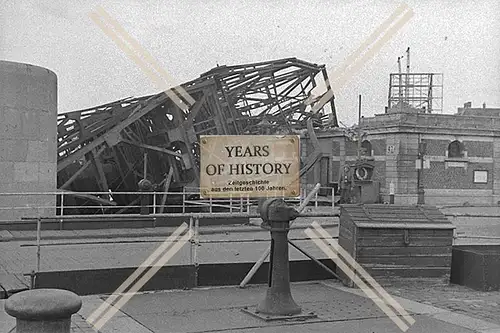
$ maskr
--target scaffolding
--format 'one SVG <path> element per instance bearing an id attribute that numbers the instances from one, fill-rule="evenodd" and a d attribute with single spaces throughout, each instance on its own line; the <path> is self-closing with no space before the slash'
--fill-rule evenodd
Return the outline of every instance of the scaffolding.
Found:
<path id="1" fill-rule="evenodd" d="M 423 113 L 442 113 L 443 107 L 443 73 L 390 73 L 390 79 L 388 105 L 388 109 L 393 111 L 408 109 L 416 109 Z"/>

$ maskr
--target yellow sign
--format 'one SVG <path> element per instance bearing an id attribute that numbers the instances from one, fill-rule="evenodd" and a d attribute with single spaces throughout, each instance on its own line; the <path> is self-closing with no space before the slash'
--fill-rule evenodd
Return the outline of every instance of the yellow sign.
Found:
<path id="1" fill-rule="evenodd" d="M 299 183 L 300 161 L 299 146 L 300 140 L 298 135 L 245 135 L 241 136 L 200 136 L 200 194 L 202 198 L 271 197 L 299 197 Z"/>

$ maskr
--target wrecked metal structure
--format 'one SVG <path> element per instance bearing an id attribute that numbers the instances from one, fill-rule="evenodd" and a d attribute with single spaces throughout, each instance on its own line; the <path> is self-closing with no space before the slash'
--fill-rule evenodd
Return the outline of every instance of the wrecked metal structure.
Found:
<path id="1" fill-rule="evenodd" d="M 110 196 L 86 194 L 71 196 L 69 205 L 117 205 L 124 206 L 137 204 L 140 196 L 121 192 L 135 192 L 140 189 L 139 182 L 146 179 L 150 189 L 162 192 L 180 191 L 184 188 L 197 188 L 199 183 L 199 135 L 303 134 L 314 140 L 314 128 L 338 127 L 333 97 L 321 100 L 330 86 L 325 66 L 313 64 L 294 58 L 273 61 L 233 66 L 217 66 L 194 80 L 180 85 L 195 102 L 183 109 L 177 105 L 186 97 L 174 90 L 179 100 L 175 102 L 163 92 L 153 95 L 137 98 L 129 98 L 89 109 L 60 114 L 58 118 L 58 152 L 57 177 L 59 189 L 80 192 L 109 192 Z M 303 163 L 302 176 L 319 160 L 321 152 L 318 146 L 315 152 L 309 152 Z M 170 202 L 165 194 L 160 203 Z M 324 92 L 317 93 L 322 87 Z"/>

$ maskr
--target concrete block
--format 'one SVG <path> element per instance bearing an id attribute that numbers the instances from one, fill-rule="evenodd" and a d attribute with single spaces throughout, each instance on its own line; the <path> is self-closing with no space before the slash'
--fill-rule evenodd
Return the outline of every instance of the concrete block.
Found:
<path id="1" fill-rule="evenodd" d="M 12 220 L 20 220 L 24 218 L 34 218 L 39 216 L 38 211 L 36 207 L 27 206 L 27 205 L 22 206 L 18 204 L 15 209 L 12 210 L 14 215 Z"/>
<path id="2" fill-rule="evenodd" d="M 15 109 L 9 107 L 4 109 L 2 122 L 0 125 L 0 132 L 4 138 L 14 138 L 20 136 L 22 127 L 21 122 L 21 117 L 19 111 Z"/>
<path id="3" fill-rule="evenodd" d="M 0 139 L 0 155 L 2 161 L 6 161 L 19 162 L 26 161 L 26 159 L 28 144 L 26 140 L 20 140 Z"/>
<path id="4" fill-rule="evenodd" d="M 38 170 L 39 166 L 38 163 L 26 162 L 15 162 L 14 165 L 14 182 L 38 182 L 38 174 L 39 174 Z"/>
<path id="5" fill-rule="evenodd" d="M 27 144 L 28 147 L 27 152 L 26 161 L 31 162 L 50 162 L 47 142 L 39 141 L 28 141 Z"/>
<path id="6" fill-rule="evenodd" d="M 7 208 L 0 206 L 0 221 L 15 221 L 20 219 L 16 214 L 18 213 L 10 208 L 5 209 Z"/>
<path id="7" fill-rule="evenodd" d="M 40 186 L 41 184 L 40 188 L 50 189 L 54 189 L 54 191 L 56 187 L 57 171 L 57 164 L 55 163 L 39 163 L 38 176 Z"/>
<path id="8" fill-rule="evenodd" d="M 1 99 L 0 104 L 11 107 L 21 108 L 26 106 L 26 97 L 28 93 L 28 84 L 25 77 L 24 73 L 21 73 L 9 70 L 7 71 L 4 70 L 3 61 L 0 70 L 0 94 L 3 98 Z"/>
<path id="9" fill-rule="evenodd" d="M 56 142 L 57 138 L 57 117 L 54 113 L 44 112 L 40 111 L 39 117 L 40 127 L 42 130 L 40 131 L 39 140 L 44 141 Z"/>
<path id="10" fill-rule="evenodd" d="M 4 125 L 5 121 L 4 120 L 4 112 L 9 108 L 0 104 L 0 138 L 4 138 L 6 137 L 4 131 L 5 130 Z"/>
<path id="11" fill-rule="evenodd" d="M 57 163 L 57 138 L 54 138 L 54 140 L 45 141 L 48 151 L 48 162 Z"/>
<path id="12" fill-rule="evenodd" d="M 40 135 L 40 131 L 41 127 L 40 128 L 39 113 L 35 110 L 26 110 L 20 115 L 21 119 L 21 133 L 24 138 L 34 140 L 38 139 Z"/>
<path id="13" fill-rule="evenodd" d="M 14 162 L 10 161 L 0 161 L 0 193 L 3 192 L 3 188 L 2 184 L 4 184 L 11 183 L 14 176 Z M 1 146 L 1 141 L 0 144 Z"/>
<path id="14" fill-rule="evenodd" d="M 57 79 L 54 73 L 49 74 L 50 72 L 44 69 L 43 70 L 47 73 L 38 73 L 41 75 L 32 75 L 28 76 L 29 80 L 28 89 L 28 97 L 26 101 L 27 108 L 33 108 L 39 110 L 49 111 L 51 113 L 57 113 Z"/>
<path id="15" fill-rule="evenodd" d="M 476 290 L 487 291 L 500 290 L 500 246 L 496 245 L 478 245 L 474 246 L 455 246 L 453 249 L 453 256 L 451 282 L 454 283 L 467 286 Z"/>
<path id="16" fill-rule="evenodd" d="M 0 184 L 0 193 L 12 193 L 16 192 L 14 184 L 12 181 L 13 180 L 13 176 L 10 181 L 11 182 L 1 183 Z M 15 169 L 12 169 L 12 173 L 13 171 Z"/>
<path id="17" fill-rule="evenodd" d="M 3 61 L 0 64 L 0 94 L 4 97 L 0 103 L 17 107 L 31 108 L 34 104 L 36 109 L 45 104 L 49 105 L 57 103 L 57 92 L 56 88 L 57 82 L 57 77 L 54 73 L 44 68 L 27 64 Z"/>
<path id="18" fill-rule="evenodd" d="M 417 196 L 415 195 L 402 195 L 400 196 L 396 195 L 395 198 L 395 204 L 410 205 L 415 205 L 417 202 Z"/>
<path id="19" fill-rule="evenodd" d="M 32 192 L 30 193 L 37 192 L 35 193 L 41 192 L 54 191 L 54 187 L 50 184 L 47 182 L 40 182 L 40 184 L 37 180 L 37 182 L 16 182 L 11 185 L 17 190 L 14 192 Z"/>
<path id="20" fill-rule="evenodd" d="M 0 195 L 0 207 L 12 207 L 14 203 L 18 200 L 17 197 L 18 196 L 7 194 L 7 192 L 2 192 L 4 193 Z"/>

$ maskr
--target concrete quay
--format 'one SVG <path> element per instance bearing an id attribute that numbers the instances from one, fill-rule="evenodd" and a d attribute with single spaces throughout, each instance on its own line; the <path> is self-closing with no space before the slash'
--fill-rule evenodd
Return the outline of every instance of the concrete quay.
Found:
<path id="1" fill-rule="evenodd" d="M 230 286 L 220 287 L 193 287 L 188 290 L 148 291 L 142 289 L 104 328 L 101 332 L 204 332 L 209 331 L 240 332 L 390 332 L 399 330 L 392 321 L 381 314 L 373 317 L 348 309 L 354 317 L 339 316 L 338 303 L 344 299 L 336 294 L 337 290 L 360 296 L 357 289 L 346 289 L 333 279 L 317 278 L 320 282 L 296 282 L 292 284 L 292 292 L 299 305 L 309 311 L 310 305 L 330 309 L 323 314 L 318 311 L 319 320 L 300 323 L 257 323 L 245 324 L 248 318 L 244 316 L 241 323 L 229 323 L 226 328 L 221 326 L 226 318 L 217 311 L 233 311 L 234 318 L 241 318 L 240 308 L 257 304 L 264 296 L 267 273 L 265 266 L 246 290 Z M 74 273 L 78 271 L 132 269 L 141 264 L 165 239 L 176 228 L 75 230 L 42 230 L 41 273 Z M 500 333 L 500 292 L 478 292 L 458 285 L 423 285 L 419 280 L 412 284 L 390 286 L 385 289 L 398 300 L 404 308 L 416 315 L 423 326 L 413 325 L 407 332 L 471 332 Z M 198 250 L 198 262 L 203 264 L 251 265 L 269 245 L 269 233 L 257 226 L 261 221 L 255 218 L 249 225 L 223 226 L 201 226 L 200 231 L 202 243 Z M 29 278 L 22 276 L 36 267 L 36 250 L 34 234 L 27 231 L 18 234 L 14 232 L 8 241 L 0 242 L 0 285 L 6 276 L 10 278 L 24 279 L 24 288 L 29 287 Z M 83 295 L 84 308 L 73 318 L 73 332 L 94 332 L 86 322 L 89 313 L 97 308 L 111 291 L 93 292 L 87 296 Z M 457 231 L 486 235 L 498 235 L 498 220 L 493 218 L 482 222 L 473 217 L 461 217 L 456 220 Z M 190 262 L 190 251 L 187 243 L 169 262 L 167 266 L 181 266 Z M 302 239 L 306 237 L 304 230 L 313 221 L 300 218 L 296 221 L 290 234 L 291 239 Z M 329 260 L 309 240 L 299 240 L 299 244 L 325 263 Z M 3 313 L 3 300 L 0 300 L 0 333 L 8 332 L 12 318 Z M 337 235 L 335 220 L 322 218 L 318 221 L 333 236 Z M 291 248 L 290 253 L 292 263 L 308 259 Z M 196 299 L 206 303 L 206 307 L 189 310 L 185 307 L 192 303 L 196 305 Z M 232 285 L 239 283 L 238 276 L 231 276 L 222 268 L 219 276 L 235 280 Z M 310 287 L 307 292 L 301 291 L 305 286 L 318 284 L 329 288 L 320 290 Z M 198 321 L 205 317 L 207 323 L 220 323 L 215 327 L 208 325 L 204 328 Z M 359 298 L 343 302 L 350 304 L 366 304 Z M 305 270 L 299 267 L 291 271 L 292 275 Z M 125 273 L 117 282 L 122 283 L 127 277 Z M 247 274 L 248 266 L 241 270 L 241 274 Z M 325 300 L 323 295 L 329 293 L 331 300 Z M 85 280 L 80 283 L 92 285 L 92 281 Z M 319 297 L 323 303 L 314 301 L 313 297 Z M 194 323 L 182 321 L 193 317 Z M 221 301 L 223 299 L 234 305 L 229 306 Z M 158 278 L 168 281 L 163 275 Z"/>
<path id="2" fill-rule="evenodd" d="M 99 329 L 100 333 L 123 332 L 143 333 L 170 332 L 174 333 L 231 332 L 253 332 L 257 333 L 284 332 L 363 332 L 378 333 L 403 332 L 392 319 L 397 315 L 389 317 L 379 309 L 372 299 L 366 298 L 360 290 L 346 288 L 337 282 L 318 282 L 296 283 L 292 284 L 292 294 L 304 313 L 315 313 L 317 318 L 302 321 L 292 320 L 264 321 L 244 313 L 242 309 L 252 309 L 265 295 L 266 285 L 254 285 L 243 289 L 235 287 L 211 288 L 201 288 L 190 290 L 147 293 L 137 293 L 113 316 Z M 395 300 L 408 312 L 415 322 L 405 332 L 424 333 L 496 333 L 500 332 L 500 323 L 490 322 L 411 300 L 404 297 L 393 296 Z M 73 316 L 72 332 L 79 333 L 96 332 L 86 320 L 107 299 L 105 295 L 83 296 L 83 306 L 77 315 Z M 7 333 L 16 323 L 0 309 L 0 333 Z"/>

